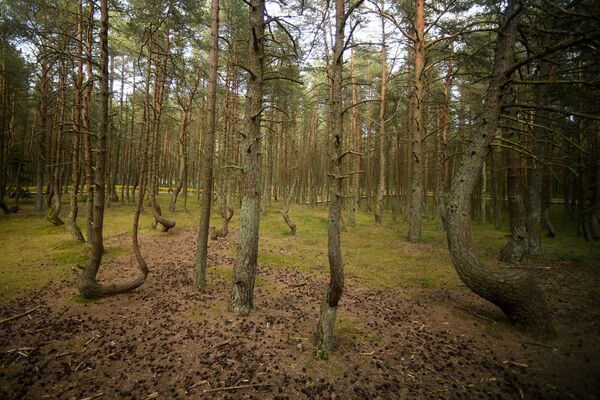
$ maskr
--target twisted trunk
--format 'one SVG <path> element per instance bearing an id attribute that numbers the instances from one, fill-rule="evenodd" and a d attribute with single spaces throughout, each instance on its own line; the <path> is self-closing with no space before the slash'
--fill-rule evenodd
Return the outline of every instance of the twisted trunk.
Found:
<path id="1" fill-rule="evenodd" d="M 336 14 L 335 39 L 331 69 L 332 82 L 331 101 L 331 113 L 332 131 L 329 140 L 328 153 L 330 160 L 328 176 L 331 180 L 331 200 L 329 205 L 328 222 L 328 257 L 330 273 L 330 281 L 321 303 L 320 316 L 315 336 L 316 353 L 318 357 L 327 358 L 333 346 L 333 334 L 337 309 L 344 285 L 344 267 L 341 250 L 340 237 L 340 231 L 341 211 L 343 199 L 343 179 L 347 178 L 342 171 L 344 133 L 342 101 L 342 78 L 345 23 L 351 11 L 360 5 L 362 1 L 353 4 L 351 8 L 346 15 L 344 0 L 335 0 L 335 6 Z"/>
<path id="2" fill-rule="evenodd" d="M 101 109 L 102 122 L 96 141 L 96 149 L 97 153 L 95 166 L 96 172 L 95 176 L 96 196 L 94 207 L 92 236 L 90 241 L 91 247 L 91 254 L 89 262 L 80 275 L 78 281 L 78 287 L 81 295 L 87 299 L 101 298 L 133 290 L 143 284 L 149 272 L 145 263 L 140 263 L 141 276 L 128 283 L 104 286 L 97 282 L 96 277 L 102 258 L 104 250 L 103 241 L 103 222 L 105 203 L 106 165 L 106 139 L 108 131 L 109 118 L 108 107 L 109 96 L 108 45 L 108 0 L 100 0 L 100 7 L 101 22 L 100 27 L 100 42 L 101 46 L 100 69 Z M 137 235 L 137 227 L 134 221 L 134 235 Z M 136 212 L 136 222 L 139 215 L 139 206 Z M 138 202 L 144 197 L 140 194 Z"/>
<path id="3" fill-rule="evenodd" d="M 70 201 L 70 209 L 67 221 L 67 228 L 73 240 L 80 242 L 84 242 L 85 240 L 81 231 L 77 224 L 78 208 L 78 199 L 80 179 L 80 160 L 79 153 L 80 149 L 81 125 L 81 93 L 83 82 L 83 61 L 82 57 L 83 49 L 83 38 L 82 21 L 83 17 L 82 10 L 82 1 L 78 0 L 77 35 L 77 53 L 78 57 L 77 66 L 77 74 L 75 80 L 74 100 L 72 118 L 73 123 L 71 147 L 71 157 L 72 165 L 71 169 L 72 177 L 72 183 Z"/>
<path id="4" fill-rule="evenodd" d="M 440 203 L 442 220 L 447 233 L 448 245 L 453 265 L 461 279 L 470 290 L 501 308 L 509 319 L 534 335 L 540 337 L 552 336 L 554 332 L 547 306 L 541 291 L 532 278 L 524 271 L 517 269 L 493 268 L 482 263 L 478 257 L 471 237 L 470 224 L 470 200 L 490 145 L 496 133 L 500 111 L 502 92 L 510 78 L 510 65 L 513 59 L 516 27 L 523 14 L 521 4 L 511 0 L 498 34 L 491 79 L 484 101 L 484 111 L 481 129 L 472 137 L 463 154 L 445 201 Z"/>
<path id="5" fill-rule="evenodd" d="M 289 212 L 292 202 L 294 198 L 296 188 L 299 178 L 300 177 L 296 176 L 293 183 L 291 188 L 285 201 L 284 208 L 282 214 L 284 220 L 290 229 L 293 237 L 296 233 L 296 229 L 297 229 L 296 225 L 289 216 Z"/>

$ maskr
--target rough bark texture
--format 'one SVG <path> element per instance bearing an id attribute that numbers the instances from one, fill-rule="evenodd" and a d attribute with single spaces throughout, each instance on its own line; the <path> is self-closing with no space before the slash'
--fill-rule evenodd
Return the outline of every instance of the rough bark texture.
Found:
<path id="1" fill-rule="evenodd" d="M 448 240 L 448 246 L 453 264 L 461 280 L 476 294 L 490 301 L 502 309 L 509 319 L 534 335 L 540 337 L 551 337 L 554 333 L 547 306 L 541 291 L 531 277 L 520 269 L 492 268 L 482 263 L 478 257 L 471 237 L 470 224 L 470 200 L 485 158 L 497 129 L 502 92 L 510 78 L 510 64 L 513 59 L 516 27 L 522 16 L 522 4 L 517 1 L 510 1 L 503 21 L 499 29 L 491 78 L 484 102 L 484 111 L 481 129 L 471 139 L 470 143 L 466 147 L 448 193 L 441 213 Z"/>
<path id="2" fill-rule="evenodd" d="M 241 191 L 242 199 L 240 213 L 240 236 L 236 261 L 234 268 L 231 293 L 228 307 L 230 311 L 243 315 L 248 314 L 253 308 L 253 292 L 257 266 L 261 192 L 261 135 L 260 128 L 262 109 L 264 57 L 264 20 L 265 4 L 264 0 L 250 0 L 249 14 L 250 26 L 247 67 L 248 71 L 248 84 L 244 125 L 248 128 L 240 144 L 240 150 L 242 154 Z"/>
<path id="3" fill-rule="evenodd" d="M 335 5 L 336 14 L 335 39 L 331 69 L 332 82 L 331 101 L 331 112 L 332 130 L 329 140 L 328 153 L 330 159 L 328 175 L 331 179 L 330 189 L 331 198 L 328 215 L 328 256 L 330 275 L 330 281 L 322 300 L 319 320 L 315 336 L 316 356 L 322 358 L 327 358 L 332 349 L 333 341 L 333 334 L 337 308 L 344 286 L 344 267 L 341 250 L 340 237 L 340 230 L 341 212 L 343 200 L 343 174 L 342 170 L 344 134 L 342 102 L 342 77 L 344 42 L 344 29 L 347 18 L 353 9 L 359 6 L 363 1 L 355 2 L 346 15 L 344 0 L 336 0 Z"/>
<path id="4" fill-rule="evenodd" d="M 421 222 L 422 218 L 424 189 L 423 185 L 424 177 L 424 161 L 423 142 L 425 126 L 423 121 L 424 95 L 424 85 L 423 76 L 425 68 L 426 57 L 425 50 L 425 0 L 417 0 L 415 23 L 415 59 L 413 83 L 413 101 L 411 139 L 412 148 L 411 161 L 411 179 L 410 200 L 408 216 L 408 240 L 411 242 L 419 242 L 421 235 Z"/>
<path id="5" fill-rule="evenodd" d="M 101 0 L 100 5 L 100 40 L 101 48 L 100 71 L 101 107 L 102 122 L 96 141 L 96 150 L 97 154 L 95 166 L 96 172 L 95 176 L 96 196 L 94 205 L 93 224 L 91 240 L 91 253 L 89 262 L 80 275 L 78 281 L 78 287 L 81 295 L 87 299 L 92 299 L 105 297 L 129 291 L 138 287 L 145 281 L 148 269 L 141 266 L 142 274 L 130 283 L 106 286 L 100 285 L 96 280 L 96 276 L 101 263 L 104 250 L 103 241 L 103 222 L 105 203 L 106 165 L 106 138 L 108 130 L 109 118 L 108 108 L 109 96 L 108 45 L 108 0 Z M 135 233 L 138 230 L 134 228 Z"/>
<path id="6" fill-rule="evenodd" d="M 196 272 L 194 286 L 198 288 L 204 288 L 206 284 L 207 245 L 210 220 L 212 198 L 214 153 L 216 122 L 217 105 L 216 96 L 218 64 L 218 38 L 219 16 L 219 0 L 211 0 L 211 39 L 209 60 L 210 62 L 210 69 L 207 98 L 207 107 L 208 123 L 206 135 L 203 141 L 204 147 L 203 152 L 204 166 L 201 187 L 202 193 L 199 228 L 197 242 L 195 266 Z"/>

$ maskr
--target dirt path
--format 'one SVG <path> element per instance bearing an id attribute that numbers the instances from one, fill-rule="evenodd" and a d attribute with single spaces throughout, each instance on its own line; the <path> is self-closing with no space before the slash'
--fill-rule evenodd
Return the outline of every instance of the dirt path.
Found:
<path id="1" fill-rule="evenodd" d="M 454 290 L 416 288 L 392 290 L 376 288 L 355 280 L 349 280 L 338 315 L 335 351 L 328 361 L 314 360 L 312 337 L 318 315 L 318 305 L 325 286 L 325 270 L 322 277 L 275 266 L 260 266 L 255 298 L 256 311 L 248 317 L 239 317 L 226 311 L 237 231 L 226 239 L 209 243 L 209 289 L 201 294 L 191 288 L 195 232 L 177 228 L 162 236 L 153 234 L 142 237 L 142 248 L 152 272 L 146 284 L 134 293 L 87 304 L 73 301 L 74 289 L 68 285 L 44 287 L 26 299 L 0 304 L 0 320 L 40 306 L 31 314 L 0 324 L 0 398 L 137 398 L 340 398 L 344 399 L 411 398 L 592 398 L 600 392 L 600 302 L 593 272 L 559 264 L 533 269 L 551 293 L 551 306 L 560 339 L 550 343 L 538 343 L 514 331 L 498 311 L 461 288 Z M 109 280 L 128 279 L 135 271 L 131 255 L 123 255 L 103 265 L 100 279 Z M 108 245 L 129 247 L 127 236 L 110 238 Z"/>

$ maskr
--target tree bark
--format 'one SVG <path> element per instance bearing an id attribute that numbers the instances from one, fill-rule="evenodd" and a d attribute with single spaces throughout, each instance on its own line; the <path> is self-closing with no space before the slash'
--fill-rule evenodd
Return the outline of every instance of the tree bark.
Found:
<path id="1" fill-rule="evenodd" d="M 93 57 L 92 53 L 93 39 L 92 41 L 94 21 L 94 1 L 90 0 L 89 5 L 88 24 L 86 34 L 85 56 L 86 64 L 86 76 L 87 80 L 83 94 L 82 109 L 82 118 L 83 140 L 84 153 L 85 173 L 86 199 L 86 236 L 87 240 L 91 245 L 92 230 L 94 214 L 94 157 L 92 151 L 92 137 L 90 119 L 90 103 L 94 85 L 94 77 L 92 67 Z"/>
<path id="2" fill-rule="evenodd" d="M 343 196 L 342 192 L 344 175 L 342 171 L 344 134 L 342 98 L 342 78 L 344 43 L 344 33 L 346 22 L 352 10 L 358 7 L 362 1 L 353 4 L 351 9 L 346 14 L 344 0 L 335 0 L 335 39 L 331 69 L 332 82 L 331 101 L 331 112 L 332 132 L 329 138 L 328 155 L 330 160 L 328 176 L 331 180 L 331 199 L 328 215 L 328 257 L 330 273 L 330 281 L 321 303 L 320 316 L 315 336 L 316 356 L 322 358 L 327 358 L 333 346 L 333 334 L 337 309 L 344 285 L 344 267 L 341 250 L 340 235 L 340 225 Z"/>
<path id="3" fill-rule="evenodd" d="M 205 138 L 203 142 L 204 146 L 203 153 L 204 164 L 202 182 L 202 195 L 199 228 L 197 242 L 195 266 L 196 272 L 194 286 L 201 289 L 206 288 L 206 279 L 207 245 L 211 211 L 213 180 L 213 171 L 215 138 L 217 105 L 216 95 L 218 66 L 218 40 L 219 18 L 219 0 L 211 0 L 211 38 L 209 59 L 210 63 L 210 67 L 207 98 L 207 108 L 208 124 Z"/>
<path id="4" fill-rule="evenodd" d="M 101 122 L 101 126 L 96 139 L 96 152 L 95 175 L 96 197 L 94 205 L 93 224 L 92 234 L 90 242 L 91 246 L 91 253 L 89 262 L 80 275 L 78 281 L 78 287 L 81 295 L 87 299 L 101 298 L 133 290 L 141 285 L 145 280 L 148 272 L 147 268 L 140 266 L 142 274 L 131 282 L 123 284 L 104 286 L 97 282 L 96 276 L 100 266 L 104 250 L 103 239 L 103 225 L 105 202 L 106 168 L 106 139 L 109 127 L 109 114 L 108 110 L 109 96 L 108 43 L 108 29 L 109 23 L 108 0 L 100 0 L 100 37 L 101 53 L 100 60 Z"/>
<path id="5" fill-rule="evenodd" d="M 59 64 L 58 95 L 58 100 L 57 104 L 58 112 L 58 122 L 54 136 L 55 145 L 53 151 L 53 173 L 51 178 L 52 196 L 49 208 L 46 217 L 49 222 L 56 226 L 65 224 L 60 217 L 62 188 L 61 183 L 61 174 L 62 170 L 61 165 L 62 136 L 66 120 L 66 86 L 65 82 L 66 68 L 65 62 L 61 60 Z"/>
<path id="6" fill-rule="evenodd" d="M 527 253 L 527 244 L 528 236 L 526 219 L 527 215 L 525 200 L 525 186 L 523 181 L 522 164 L 522 158 L 520 153 L 514 149 L 508 149 L 508 167 L 507 188 L 509 204 L 509 213 L 511 234 L 511 238 L 501 251 L 500 260 L 509 263 L 519 263 Z M 507 138 L 513 142 L 518 142 L 518 137 L 515 129 L 508 132 Z"/>
<path id="7" fill-rule="evenodd" d="M 385 127 L 386 89 L 387 73 L 387 51 L 385 33 L 385 18 L 381 16 L 382 41 L 381 42 L 381 80 L 378 125 L 379 123 L 378 148 L 379 163 L 378 178 L 378 184 L 374 216 L 376 224 L 382 225 L 383 204 L 385 191 L 386 156 L 385 151 L 386 145 L 385 140 L 386 136 Z M 381 9 L 384 9 L 384 2 L 382 1 Z"/>
<path id="8" fill-rule="evenodd" d="M 361 175 L 357 172 L 360 170 L 361 162 L 361 156 L 359 155 L 361 151 L 361 133 L 359 123 L 359 111 L 357 105 L 358 101 L 355 66 L 355 55 L 352 47 L 351 52 L 351 58 L 350 62 L 352 91 L 352 130 L 353 134 L 354 148 L 357 154 L 354 159 L 354 171 L 357 171 L 352 178 L 352 196 L 349 213 L 348 224 L 352 226 L 356 225 L 356 215 L 359 209 L 360 195 L 360 179 Z"/>
<path id="9" fill-rule="evenodd" d="M 425 0 L 417 0 L 416 6 L 415 29 L 415 38 L 414 42 L 415 50 L 415 58 L 413 82 L 413 98 L 411 140 L 412 144 L 411 165 L 411 190 L 408 217 L 408 241 L 414 243 L 419 242 L 421 235 L 421 227 L 423 207 L 424 156 L 423 151 L 423 144 L 425 127 L 423 122 L 424 94 L 424 85 L 423 76 L 425 68 L 426 59 L 425 36 Z"/>
<path id="10" fill-rule="evenodd" d="M 300 177 L 296 176 L 291 187 L 287 197 L 285 201 L 284 208 L 282 214 L 284 220 L 290 229 L 293 237 L 296 233 L 297 226 L 291 219 L 289 216 L 289 212 L 292 202 L 294 198 L 296 188 L 299 178 Z"/>
<path id="11" fill-rule="evenodd" d="M 516 28 L 523 15 L 523 3 L 519 1 L 508 1 L 508 7 L 498 32 L 491 78 L 484 101 L 482 125 L 466 147 L 453 179 L 445 201 L 439 203 L 443 205 L 441 213 L 448 240 L 448 245 L 453 265 L 461 279 L 470 290 L 501 308 L 511 321 L 519 325 L 532 334 L 539 337 L 550 337 L 555 335 L 546 303 L 541 290 L 530 276 L 524 271 L 517 269 L 491 268 L 480 261 L 471 237 L 470 224 L 470 201 L 487 152 L 496 133 L 501 107 L 502 92 L 511 77 L 510 68 L 514 55 Z"/>
<path id="12" fill-rule="evenodd" d="M 248 84 L 244 122 L 247 129 L 241 142 L 242 163 L 241 180 L 240 236 L 236 261 L 234 268 L 231 293 L 228 307 L 230 311 L 246 316 L 253 308 L 253 295 L 257 266 L 261 192 L 261 144 L 262 140 L 260 131 L 261 117 L 263 110 L 262 100 L 263 94 L 264 48 L 264 22 L 265 0 L 250 0 L 249 12 L 250 28 L 247 65 L 248 73 Z"/>
<path id="13" fill-rule="evenodd" d="M 50 67 L 46 48 L 43 42 L 41 54 L 41 72 L 39 82 L 39 102 L 38 109 L 40 126 L 37 141 L 36 185 L 36 212 L 42 212 L 44 208 L 44 184 L 46 161 L 46 146 L 48 123 L 48 96 L 50 81 Z"/>

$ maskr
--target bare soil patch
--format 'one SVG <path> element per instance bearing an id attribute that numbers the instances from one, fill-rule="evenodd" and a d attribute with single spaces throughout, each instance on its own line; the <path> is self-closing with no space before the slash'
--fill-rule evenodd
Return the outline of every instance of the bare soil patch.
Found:
<path id="1" fill-rule="evenodd" d="M 600 301 L 598 282 L 593 270 L 565 263 L 548 264 L 533 260 L 526 263 L 547 291 L 559 339 L 541 344 L 515 331 L 499 311 L 462 288 L 450 290 L 424 288 L 386 289 L 374 287 L 362 280 L 349 279 L 339 310 L 334 352 L 326 362 L 314 358 L 313 334 L 318 316 L 319 301 L 326 284 L 326 269 L 321 275 L 275 266 L 260 265 L 255 297 L 255 312 L 244 318 L 226 311 L 237 230 L 225 239 L 209 242 L 209 289 L 200 294 L 191 287 L 196 233 L 191 230 L 176 228 L 165 234 L 149 234 L 142 237 L 142 250 L 152 271 L 146 283 L 136 292 L 91 303 L 76 302 L 75 289 L 67 284 L 46 286 L 26 298 L 0 304 L 0 321 L 39 306 L 33 313 L 0 324 L 0 398 L 17 398 L 237 398 L 247 399 L 282 398 L 363 399 L 390 398 L 504 398 L 509 399 L 596 398 L 600 392 Z M 126 253 L 102 265 L 100 279 L 108 281 L 126 279 L 135 273 L 134 259 Z M 108 239 L 107 246 L 129 247 L 129 237 L 122 235 Z"/>

